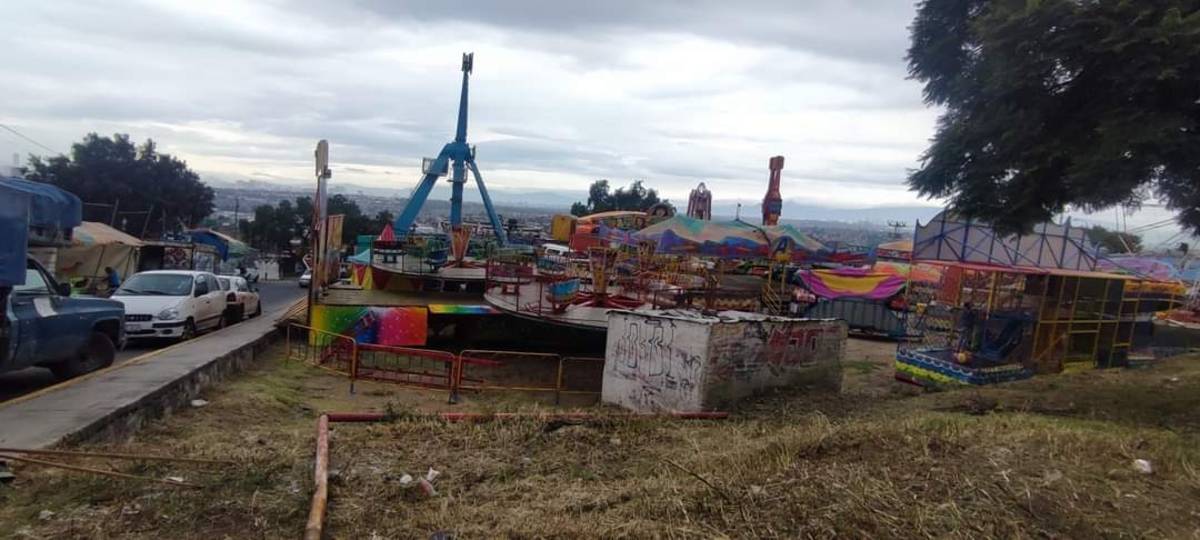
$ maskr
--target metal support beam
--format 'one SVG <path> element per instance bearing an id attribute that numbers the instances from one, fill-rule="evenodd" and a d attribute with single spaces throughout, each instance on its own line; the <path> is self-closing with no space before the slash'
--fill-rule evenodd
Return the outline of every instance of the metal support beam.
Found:
<path id="1" fill-rule="evenodd" d="M 445 146 L 439 155 L 431 172 L 424 175 L 421 181 L 415 189 L 401 214 L 396 218 L 393 225 L 394 233 L 399 237 L 407 237 L 413 224 L 419 212 L 435 185 L 439 176 L 436 172 L 443 169 L 448 158 L 450 144 Z"/>
<path id="2" fill-rule="evenodd" d="M 494 231 L 496 237 L 500 246 L 507 245 L 507 234 L 494 207 L 477 166 L 474 160 L 469 160 L 467 163 L 476 181 L 485 209 Z"/>
<path id="3" fill-rule="evenodd" d="M 466 179 L 465 177 L 464 162 L 459 159 L 455 159 L 452 166 L 452 175 L 451 182 L 452 192 L 450 201 L 451 205 L 450 214 L 450 223 L 453 230 L 461 227 L 462 221 L 462 212 L 463 190 Z"/>

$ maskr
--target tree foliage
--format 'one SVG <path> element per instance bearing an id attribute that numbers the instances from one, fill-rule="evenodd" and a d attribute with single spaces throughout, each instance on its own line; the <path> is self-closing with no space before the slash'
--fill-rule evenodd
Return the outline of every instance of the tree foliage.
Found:
<path id="1" fill-rule="evenodd" d="M 1096 225 L 1087 230 L 1087 235 L 1090 240 L 1111 253 L 1117 254 L 1122 253 L 1136 253 L 1141 251 L 1142 247 L 1142 240 L 1140 236 L 1135 234 L 1115 231 Z"/>
<path id="2" fill-rule="evenodd" d="M 645 211 L 656 204 L 663 203 L 670 205 L 668 200 L 660 199 L 655 189 L 644 187 L 643 182 L 639 180 L 632 182 L 629 186 L 618 188 L 612 192 L 608 179 L 594 181 L 589 188 L 589 194 L 586 202 L 574 202 L 570 210 L 573 215 L 580 216 L 601 212 L 618 210 Z"/>
<path id="3" fill-rule="evenodd" d="M 1200 31 L 1200 0 L 923 0 L 912 27 L 908 58 L 910 76 L 923 83 L 926 102 L 944 108 L 933 140 L 919 168 L 909 175 L 909 184 L 924 196 L 947 197 L 957 212 L 990 222 L 1004 232 L 1024 230 L 1071 207 L 1092 211 L 1120 204 L 1136 205 L 1154 195 L 1178 213 L 1178 221 L 1193 232 L 1200 232 Z"/>
<path id="4" fill-rule="evenodd" d="M 83 202 L 116 205 L 119 212 L 149 212 L 149 221 L 142 217 L 128 223 L 129 232 L 138 235 L 145 226 L 149 235 L 196 225 L 213 211 L 214 191 L 199 180 L 199 176 L 188 168 L 186 162 L 167 154 L 159 153 L 154 142 L 148 139 L 140 146 L 135 145 L 126 134 L 116 134 L 110 138 L 91 133 L 72 146 L 70 155 L 45 158 L 30 156 L 26 175 L 29 179 L 53 184 L 78 196 Z"/>
<path id="5" fill-rule="evenodd" d="M 299 241 L 302 248 L 307 248 L 313 221 L 314 209 L 312 198 L 307 197 L 279 201 L 275 206 L 261 205 L 254 209 L 254 219 L 241 225 L 241 233 L 253 247 L 269 251 L 287 250 L 293 240 Z M 358 235 L 371 234 L 378 235 L 386 225 L 395 221 L 392 213 L 385 210 L 377 213 L 373 218 L 365 215 L 354 201 L 341 193 L 330 197 L 328 202 L 330 215 L 344 214 L 342 241 L 344 245 L 353 245 Z"/>

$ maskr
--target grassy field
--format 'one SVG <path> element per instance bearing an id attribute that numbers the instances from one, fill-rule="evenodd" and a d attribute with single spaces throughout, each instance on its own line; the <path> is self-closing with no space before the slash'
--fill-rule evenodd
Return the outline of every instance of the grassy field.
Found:
<path id="1" fill-rule="evenodd" d="M 885 343 L 860 342 L 849 348 L 842 395 L 773 394 L 743 404 L 730 420 L 681 422 L 629 419 L 573 424 L 526 421 L 480 424 L 447 424 L 418 415 L 435 410 L 546 410 L 513 394 L 494 394 L 451 407 L 443 394 L 361 382 L 352 397 L 344 380 L 319 370 L 275 360 L 205 396 L 208 406 L 180 411 L 120 445 L 88 448 L 234 459 L 238 464 L 215 469 L 189 465 L 89 461 L 93 465 L 155 477 L 177 476 L 206 487 L 190 490 L 25 466 L 16 467 L 18 480 L 0 491 L 0 534 L 18 538 L 296 538 L 302 533 L 309 505 L 315 417 L 324 410 L 392 410 L 398 419 L 382 424 L 335 424 L 331 438 L 332 488 L 327 531 L 332 538 L 426 538 L 441 530 L 459 537 L 964 537 L 1200 537 L 1200 358 L 1183 357 L 1140 371 L 1087 371 L 983 389 L 917 395 L 894 386 Z M 404 474 L 419 476 L 432 467 L 439 471 L 434 497 L 400 481 Z M 1133 468 L 1135 458 L 1150 461 L 1154 472 L 1145 475 Z"/>

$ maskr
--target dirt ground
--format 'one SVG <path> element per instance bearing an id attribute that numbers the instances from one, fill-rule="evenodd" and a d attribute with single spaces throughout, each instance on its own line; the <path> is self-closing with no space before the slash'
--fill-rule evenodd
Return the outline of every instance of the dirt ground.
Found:
<path id="1" fill-rule="evenodd" d="M 82 463 L 156 478 L 179 477 L 205 487 L 193 490 L 15 464 L 16 480 L 0 490 L 0 536 L 16 538 L 296 538 L 302 533 L 310 502 L 315 419 L 320 411 L 391 411 L 397 419 L 379 424 L 334 424 L 331 441 L 332 487 L 326 534 L 331 538 L 428 538 L 441 531 L 458 538 L 763 537 L 1200 537 L 1200 357 L 1180 357 L 1146 370 L 1087 371 L 985 388 L 919 395 L 891 379 L 891 342 L 850 340 L 841 395 L 771 394 L 742 403 L 727 421 L 609 420 L 579 423 L 533 421 L 450 424 L 421 415 L 433 411 L 545 411 L 553 408 L 512 393 L 490 393 L 450 406 L 444 393 L 360 381 L 352 396 L 344 378 L 277 358 L 205 395 L 208 405 L 184 410 L 147 428 L 129 442 L 86 448 L 229 459 L 236 463 L 222 467 L 90 460 Z M 428 497 L 403 477 L 423 475 L 437 469 L 436 494 Z M 1150 474 L 1134 469 L 1138 458 L 1151 464 Z"/>

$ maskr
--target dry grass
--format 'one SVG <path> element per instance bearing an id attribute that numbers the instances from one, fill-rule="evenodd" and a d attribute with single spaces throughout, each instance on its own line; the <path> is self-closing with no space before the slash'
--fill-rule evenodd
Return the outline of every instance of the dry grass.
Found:
<path id="1" fill-rule="evenodd" d="M 401 418 L 385 424 L 335 424 L 332 435 L 332 496 L 327 529 L 333 538 L 427 538 L 438 530 L 464 537 L 1028 537 L 1200 537 L 1200 363 L 1185 357 L 1146 371 L 1093 372 L 1044 378 L 1000 387 L 912 397 L 891 390 L 889 365 L 871 346 L 851 348 L 843 396 L 770 395 L 744 405 L 730 421 L 678 422 L 625 419 L 575 425 L 532 421 L 449 425 L 406 414 L 432 410 L 542 410 L 512 395 L 494 395 L 459 406 L 444 405 L 444 395 L 360 382 L 358 395 L 347 394 L 345 381 L 302 366 L 273 363 L 212 393 L 209 407 L 187 410 L 148 429 L 121 450 L 235 457 L 241 465 L 207 474 L 190 465 L 117 466 L 122 470 L 157 476 L 180 476 L 212 486 L 196 492 L 21 467 L 17 484 L 0 490 L 0 523 L 15 525 L 0 531 L 31 538 L 295 538 L 303 528 L 309 501 L 314 418 L 320 410 L 394 410 Z M 430 466 L 442 472 L 433 498 L 400 484 L 402 474 L 422 475 Z M 1148 459 L 1156 470 L 1149 476 L 1133 471 L 1132 459 Z M 47 520 L 37 518 L 41 509 L 56 512 Z"/>

